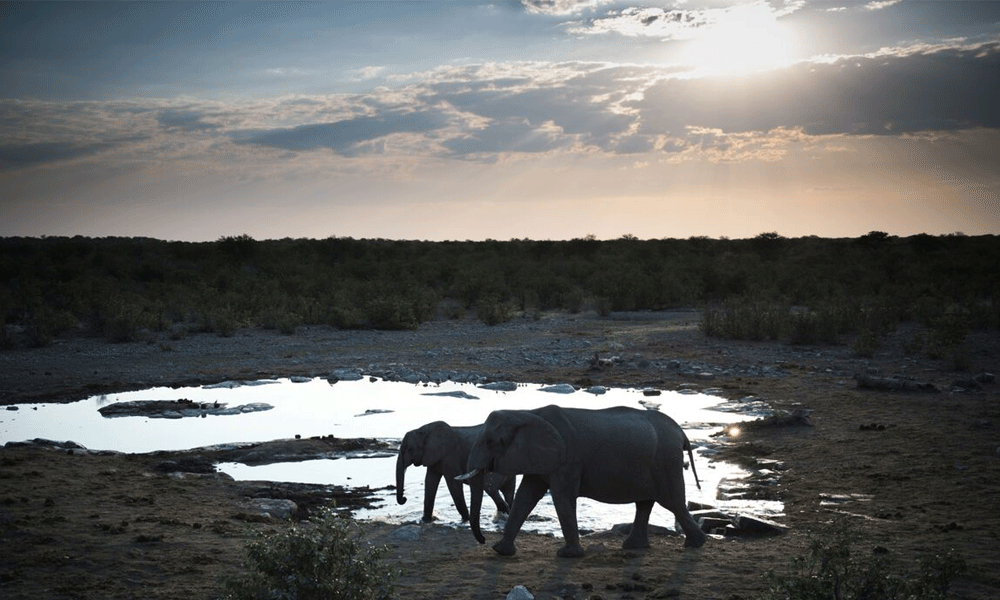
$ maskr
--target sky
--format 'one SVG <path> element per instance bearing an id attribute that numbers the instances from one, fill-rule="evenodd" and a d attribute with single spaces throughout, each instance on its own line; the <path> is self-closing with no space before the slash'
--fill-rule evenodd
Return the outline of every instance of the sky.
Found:
<path id="1" fill-rule="evenodd" d="M 1000 2 L 989 1 L 637 0 L 367 0 L 316 2 L 0 2 L 0 236 L 139 236 L 200 242 L 243 233 L 258 239 L 343 237 L 436 240 L 619 238 L 749 238 L 768 231 L 785 236 L 856 237 L 875 230 L 893 234 L 1000 234 Z"/>

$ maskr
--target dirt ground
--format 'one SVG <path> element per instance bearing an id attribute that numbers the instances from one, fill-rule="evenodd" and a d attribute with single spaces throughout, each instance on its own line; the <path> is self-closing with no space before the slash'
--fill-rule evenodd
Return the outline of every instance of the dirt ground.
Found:
<path id="1" fill-rule="evenodd" d="M 1000 341 L 994 332 L 972 334 L 967 340 L 969 369 L 956 373 L 946 362 L 903 352 L 920 330 L 906 324 L 888 336 L 872 358 L 855 358 L 849 345 L 808 347 L 706 339 L 698 329 L 697 311 L 620 315 L 545 315 L 492 327 L 468 320 L 430 321 L 415 331 L 379 332 L 302 328 L 293 336 L 259 330 L 239 331 L 234 337 L 158 335 L 140 343 L 110 344 L 88 339 L 59 340 L 48 348 L 3 350 L 0 354 L 0 404 L 66 401 L 108 391 L 292 375 L 325 376 L 337 368 L 473 372 L 504 380 L 660 388 L 719 388 L 726 398 L 757 396 L 778 409 L 806 408 L 813 425 L 749 431 L 732 441 L 726 455 L 775 459 L 784 465 L 775 493 L 785 504 L 786 535 L 756 538 L 712 538 L 699 550 L 684 549 L 682 537 L 654 536 L 647 551 L 622 551 L 620 534 L 604 532 L 585 537 L 586 558 L 557 559 L 561 539 L 521 533 L 515 557 L 499 557 L 488 547 L 500 534 L 487 534 L 487 545 L 479 546 L 466 528 L 357 522 L 367 540 L 390 547 L 386 560 L 399 569 L 398 592 L 401 598 L 503 598 L 516 585 L 523 585 L 538 598 L 633 598 L 750 599 L 764 590 L 767 569 L 786 570 L 791 559 L 805 554 L 814 534 L 835 519 L 846 518 L 864 534 L 860 552 L 888 551 L 902 569 L 912 569 L 919 557 L 953 549 L 970 567 L 952 586 L 951 597 L 987 600 L 1000 597 L 1000 384 L 956 385 L 982 372 L 997 373 Z M 46 447 L 8 445 L 0 450 L 0 598 L 218 598 L 219 576 L 239 570 L 244 544 L 253 531 L 286 528 L 289 521 L 256 518 L 248 511 L 250 488 L 214 473 L 166 472 L 158 467 L 166 456 L 112 454 Z M 935 386 L 940 392 L 858 389 L 854 373 L 906 377 Z M 848 496 L 831 504 L 830 495 Z"/>

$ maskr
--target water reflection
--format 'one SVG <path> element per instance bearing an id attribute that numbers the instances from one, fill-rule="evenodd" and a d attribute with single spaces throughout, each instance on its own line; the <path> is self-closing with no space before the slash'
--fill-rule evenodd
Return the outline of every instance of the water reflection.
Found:
<path id="1" fill-rule="evenodd" d="M 732 402 L 718 410 L 724 400 L 707 394 L 664 392 L 651 398 L 641 390 L 609 388 L 600 393 L 555 393 L 567 389 L 520 384 L 512 391 L 500 391 L 450 382 L 434 385 L 365 380 L 330 383 L 322 379 L 299 381 L 283 379 L 239 385 L 152 389 L 97 396 L 70 404 L 22 405 L 19 410 L 0 413 L 0 443 L 38 438 L 74 441 L 88 448 L 138 453 L 287 438 L 332 435 L 341 438 L 361 437 L 399 439 L 408 431 L 433 420 L 444 420 L 455 426 L 481 424 L 493 409 L 529 409 L 549 404 L 594 409 L 616 406 L 640 407 L 653 403 L 683 426 L 695 447 L 697 466 L 703 489 L 698 491 L 690 471 L 686 472 L 689 499 L 734 509 L 749 508 L 758 515 L 780 513 L 780 503 L 715 499 L 720 480 L 737 478 L 745 474 L 733 465 L 710 463 L 703 453 L 712 433 L 722 426 L 758 416 L 759 412 L 736 412 Z M 394 482 L 395 456 L 382 454 L 373 457 L 321 460 L 250 467 L 240 464 L 221 464 L 220 469 L 238 479 L 268 480 L 384 488 Z M 116 402 L 143 400 L 177 400 L 183 398 L 198 403 L 234 406 L 262 402 L 274 406 L 271 410 L 235 415 L 174 419 L 139 417 L 103 418 L 97 408 Z M 403 522 L 420 519 L 423 494 L 423 467 L 411 467 L 407 475 L 407 505 L 396 505 L 393 493 L 385 489 L 383 506 L 358 516 Z M 634 505 L 613 506 L 581 499 L 577 510 L 581 529 L 604 529 L 618 522 L 631 522 Z M 546 497 L 533 514 L 538 517 L 525 525 L 526 530 L 559 532 L 554 510 Z M 461 521 L 443 485 L 437 496 L 436 513 L 441 522 L 454 523 Z M 651 523 L 673 527 L 672 515 L 658 507 Z"/>

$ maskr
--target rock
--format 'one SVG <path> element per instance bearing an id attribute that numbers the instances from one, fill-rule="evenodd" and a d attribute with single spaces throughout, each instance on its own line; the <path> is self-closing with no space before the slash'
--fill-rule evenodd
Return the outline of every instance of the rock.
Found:
<path id="1" fill-rule="evenodd" d="M 786 533 L 788 529 L 786 526 L 770 520 L 748 515 L 738 515 L 733 521 L 736 531 L 738 535 L 774 535 Z"/>
<path id="2" fill-rule="evenodd" d="M 277 519 L 288 519 L 294 516 L 298 511 L 298 506 L 294 501 L 286 499 L 256 498 L 249 501 L 249 509 L 259 515 Z"/>
<path id="3" fill-rule="evenodd" d="M 420 394 L 426 396 L 435 396 L 452 397 L 462 399 L 477 400 L 479 398 L 464 391 L 454 391 L 450 392 L 431 392 Z"/>
<path id="4" fill-rule="evenodd" d="M 411 524 L 401 526 L 389 534 L 388 538 L 393 542 L 416 541 L 420 538 L 421 531 L 420 526 Z"/>
<path id="5" fill-rule="evenodd" d="M 601 395 L 607 393 L 608 390 L 604 386 L 597 385 L 591 386 L 585 389 L 584 391 L 591 394 L 596 395 Z"/>
<path id="6" fill-rule="evenodd" d="M 572 385 L 564 383 L 540 388 L 540 391 L 561 394 L 570 394 L 575 392 L 576 390 Z"/>
<path id="7" fill-rule="evenodd" d="M 307 383 L 313 380 L 312 378 L 303 376 L 292 376 L 288 379 L 293 383 Z"/>
<path id="8" fill-rule="evenodd" d="M 642 394 L 645 396 L 657 396 L 661 395 L 661 391 L 657 389 L 650 388 L 646 388 L 642 390 Z"/>
<path id="9" fill-rule="evenodd" d="M 534 600 L 534 596 L 522 585 L 517 585 L 506 595 L 506 600 Z"/>
<path id="10" fill-rule="evenodd" d="M 762 419 L 740 423 L 739 426 L 742 430 L 747 431 L 778 427 L 801 426 L 813 426 L 809 416 L 810 411 L 802 408 L 796 408 L 791 413 L 780 415 L 776 415 Z"/>
<path id="11" fill-rule="evenodd" d="M 493 391 L 500 391 L 509 392 L 516 391 L 517 387 L 516 383 L 508 381 L 497 381 L 479 385 L 480 388 Z"/>
<path id="12" fill-rule="evenodd" d="M 102 407 L 98 409 L 102 416 L 108 418 L 141 416 L 151 418 L 166 418 L 177 419 L 187 417 L 199 417 L 207 415 L 219 416 L 240 414 L 270 410 L 274 407 L 265 403 L 250 403 L 233 407 L 228 407 L 223 403 L 197 403 L 187 399 L 178 400 L 143 400 L 119 402 Z"/>
<path id="13" fill-rule="evenodd" d="M 863 374 L 858 373 L 854 376 L 858 389 L 867 389 L 887 391 L 930 392 L 934 393 L 939 392 L 938 388 L 934 385 L 930 383 L 922 383 L 911 380 L 898 377 L 877 377 L 867 373 Z"/>
<path id="14" fill-rule="evenodd" d="M 977 382 L 981 384 L 990 383 L 994 383 L 996 378 L 994 374 L 986 372 L 984 372 L 975 376 L 974 379 Z"/>
<path id="15" fill-rule="evenodd" d="M 331 384 L 340 381 L 355 381 L 360 380 L 364 377 L 359 369 L 336 369 L 326 378 Z"/>

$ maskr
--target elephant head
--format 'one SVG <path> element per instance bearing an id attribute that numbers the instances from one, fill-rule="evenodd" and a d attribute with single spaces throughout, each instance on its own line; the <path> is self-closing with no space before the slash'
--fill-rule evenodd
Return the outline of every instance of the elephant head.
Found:
<path id="1" fill-rule="evenodd" d="M 435 421 L 405 434 L 398 452 L 396 468 L 396 488 L 397 502 L 403 505 L 407 500 L 404 493 L 405 470 L 410 466 L 429 466 L 434 465 L 453 452 L 460 441 L 458 436 L 448 424 L 442 421 Z"/>
<path id="2" fill-rule="evenodd" d="M 566 445 L 562 435 L 551 423 L 537 415 L 528 411 L 498 410 L 489 415 L 471 450 L 468 464 L 469 472 L 461 477 L 471 477 L 482 471 L 491 471 L 510 476 L 521 474 L 546 474 L 555 470 L 565 461 Z"/>

